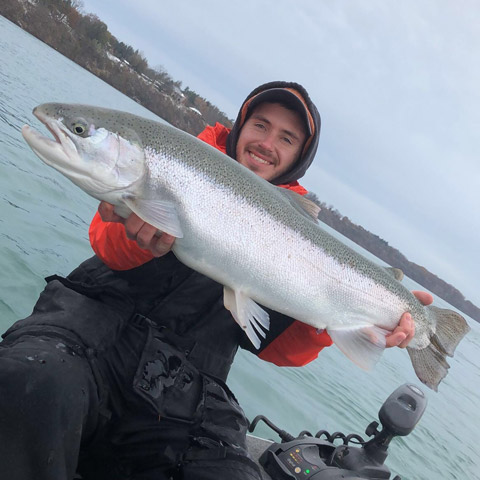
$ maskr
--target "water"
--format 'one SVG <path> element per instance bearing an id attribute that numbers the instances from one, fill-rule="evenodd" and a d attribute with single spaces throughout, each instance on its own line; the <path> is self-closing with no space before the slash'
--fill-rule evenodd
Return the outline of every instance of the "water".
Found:
<path id="1" fill-rule="evenodd" d="M 43 126 L 30 114 L 34 105 L 50 101 L 87 103 L 123 110 L 157 119 L 153 114 L 0 16 L 0 329 L 4 330 L 16 320 L 29 314 L 44 284 L 43 277 L 55 273 L 65 275 L 92 253 L 88 241 L 88 225 L 96 210 L 97 203 L 39 160 L 26 145 L 20 133 L 22 125 L 27 123 L 43 131 Z M 362 372 L 333 347 L 321 352 L 318 360 L 302 368 L 279 368 L 240 351 L 228 382 L 251 420 L 257 414 L 265 414 L 276 424 L 293 434 L 305 429 L 314 433 L 321 429 L 363 434 L 367 424 L 376 419 L 381 404 L 394 389 L 406 382 L 418 383 L 406 352 L 395 349 L 389 350 L 372 373 Z M 449 360 L 452 369 L 437 393 L 425 390 L 430 401 L 424 417 L 410 436 L 393 440 L 387 465 L 404 480 L 461 479 L 480 479 L 480 449 L 477 438 L 480 422 L 476 408 L 480 403 L 480 325 L 469 318 L 472 331 L 460 345 L 454 359 Z M 267 428 L 258 426 L 257 435 L 275 438 Z M 404 279 L 410 289 L 420 288 L 414 282 Z M 448 306 L 445 302 L 435 299 L 438 306 Z"/>

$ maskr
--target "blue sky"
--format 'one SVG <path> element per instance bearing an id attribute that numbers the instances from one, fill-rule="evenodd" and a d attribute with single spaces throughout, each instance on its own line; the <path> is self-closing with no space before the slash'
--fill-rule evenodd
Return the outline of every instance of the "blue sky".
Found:
<path id="1" fill-rule="evenodd" d="M 85 13 L 95 13 L 118 39 L 141 51 L 153 67 L 163 66 L 170 75 L 213 103 L 231 118 L 235 118 L 239 106 L 248 93 L 261 83 L 279 79 L 299 82 L 307 88 L 322 115 L 322 133 L 316 160 L 302 182 L 321 199 L 397 248 L 411 260 L 422 265 L 456 287 L 469 299 L 480 306 L 477 273 L 480 267 L 480 160 L 480 3 L 476 0 L 245 0 L 234 2 L 215 0 L 179 0 L 175 2 L 160 0 L 83 0 Z"/>

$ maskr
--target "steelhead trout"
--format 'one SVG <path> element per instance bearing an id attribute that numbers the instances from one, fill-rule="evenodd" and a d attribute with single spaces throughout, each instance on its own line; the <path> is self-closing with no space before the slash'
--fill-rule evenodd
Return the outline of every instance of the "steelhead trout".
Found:
<path id="1" fill-rule="evenodd" d="M 116 212 L 125 218 L 133 211 L 146 222 L 176 237 L 172 252 L 186 265 L 224 285 L 224 304 L 257 348 L 269 327 L 269 315 L 260 305 L 273 309 L 319 329 L 326 329 L 337 347 L 360 367 L 370 369 L 385 349 L 385 336 L 396 327 L 403 312 L 410 312 L 415 323 L 416 333 L 408 348 L 415 371 L 421 381 L 435 390 L 447 373 L 446 355 L 452 356 L 457 345 L 470 328 L 462 317 L 453 311 L 423 305 L 388 270 L 364 257 L 324 231 L 317 222 L 318 207 L 302 196 L 272 185 L 224 154 L 188 134 L 173 127 L 123 112 L 89 106 L 51 103 L 36 107 L 33 113 L 53 133 L 54 141 L 24 125 L 22 133 L 29 146 L 44 162 L 59 171 L 91 196 L 115 205 Z"/>

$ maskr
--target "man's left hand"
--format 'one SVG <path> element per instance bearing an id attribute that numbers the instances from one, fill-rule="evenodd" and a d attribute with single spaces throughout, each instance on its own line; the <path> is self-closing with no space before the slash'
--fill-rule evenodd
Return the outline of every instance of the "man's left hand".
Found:
<path id="1" fill-rule="evenodd" d="M 398 325 L 386 338 L 386 348 L 395 347 L 404 348 L 408 346 L 415 333 L 415 325 L 411 317 L 410 313 L 406 312 L 402 316 Z M 430 293 L 422 291 L 413 291 L 413 293 L 422 304 L 427 305 L 433 303 L 433 297 Z"/>

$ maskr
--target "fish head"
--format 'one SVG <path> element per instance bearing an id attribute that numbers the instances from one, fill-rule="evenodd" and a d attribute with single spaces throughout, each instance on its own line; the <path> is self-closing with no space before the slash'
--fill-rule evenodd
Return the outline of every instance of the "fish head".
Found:
<path id="1" fill-rule="evenodd" d="M 117 197 L 127 194 L 146 176 L 145 155 L 141 139 L 136 130 L 128 127 L 128 121 L 118 118 L 121 112 L 83 105 L 50 103 L 37 106 L 33 111 L 34 115 L 46 126 L 54 138 L 46 137 L 27 125 L 23 127 L 22 134 L 29 146 L 46 164 L 56 169 L 89 194 L 97 199 L 117 203 Z"/>

